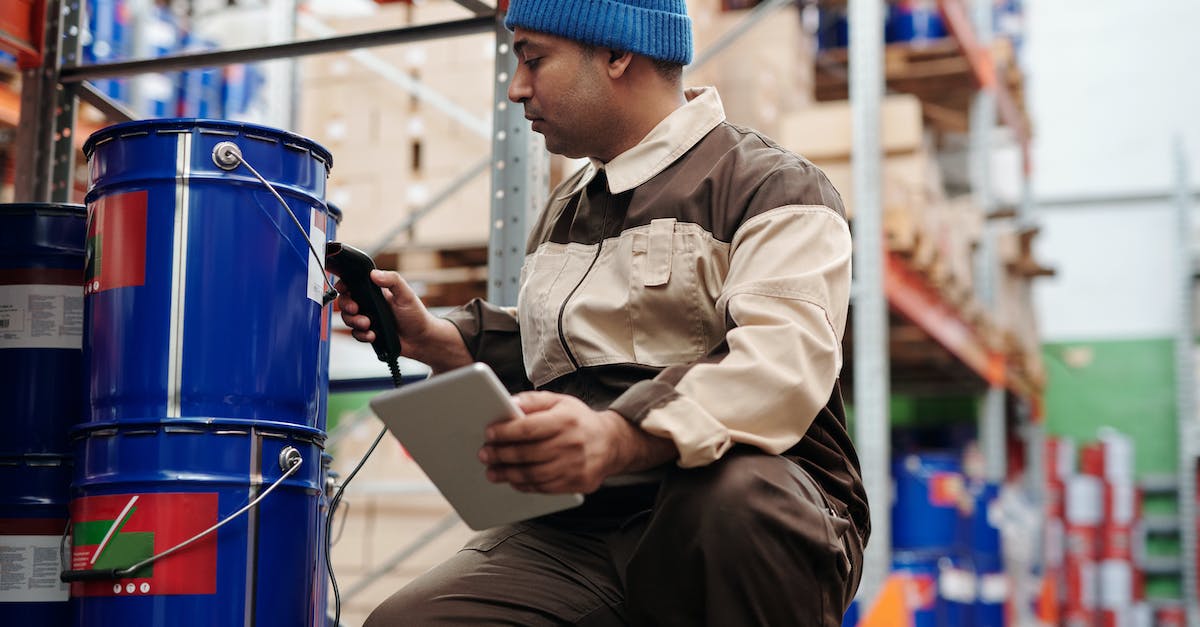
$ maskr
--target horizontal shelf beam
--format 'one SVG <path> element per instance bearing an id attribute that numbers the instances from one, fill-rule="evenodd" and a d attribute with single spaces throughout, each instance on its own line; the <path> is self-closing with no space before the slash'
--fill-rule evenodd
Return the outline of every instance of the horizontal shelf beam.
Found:
<path id="1" fill-rule="evenodd" d="M 988 347 L 975 327 L 963 319 L 956 308 L 945 302 L 935 289 L 897 253 L 889 252 L 885 260 L 885 290 L 889 305 L 894 311 L 921 329 L 989 385 L 1007 388 L 1018 396 L 1037 404 L 1040 394 L 1036 386 L 1009 369 L 1004 354 Z"/>
<path id="2" fill-rule="evenodd" d="M 362 48 L 410 43 L 493 32 L 496 24 L 494 14 L 454 21 L 362 33 L 273 45 L 208 52 L 172 55 L 150 59 L 62 67 L 61 83 L 74 83 L 89 80 L 229 65 L 233 64 L 273 60 L 344 51 Z"/>

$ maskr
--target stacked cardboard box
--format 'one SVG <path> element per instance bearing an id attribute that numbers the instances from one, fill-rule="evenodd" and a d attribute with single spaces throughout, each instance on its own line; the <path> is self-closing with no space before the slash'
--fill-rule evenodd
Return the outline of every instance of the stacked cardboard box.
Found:
<path id="1" fill-rule="evenodd" d="M 1000 264 L 997 283 L 994 314 L 997 323 L 1004 333 L 1004 348 L 1010 355 L 1010 362 L 1021 368 L 1032 381 L 1044 381 L 1045 373 L 1032 294 L 1032 279 L 1053 274 L 1053 270 L 1042 266 L 1033 259 L 1032 242 L 1038 233 L 1038 229 L 1018 227 L 1014 224 L 1004 224 L 996 227 L 997 254 Z"/>
<path id="2" fill-rule="evenodd" d="M 787 113 L 804 108 L 813 102 L 815 42 L 802 26 L 800 11 L 797 6 L 786 6 L 760 21 L 707 63 L 689 69 L 685 84 L 692 86 L 710 85 L 718 88 L 729 122 L 754 128 L 775 138 Z M 699 56 L 748 16 L 747 10 L 722 11 L 722 0 L 688 0 L 688 10 L 693 22 L 694 48 Z"/>
<path id="3" fill-rule="evenodd" d="M 339 235 L 348 242 L 370 246 L 377 244 L 381 235 L 431 199 L 465 170 L 474 155 L 486 155 L 491 149 L 490 133 L 493 92 L 493 36 L 485 34 L 311 57 L 302 64 L 301 130 L 329 148 L 335 157 L 327 197 L 346 213 Z M 487 242 L 490 180 L 482 174 L 455 192 L 445 203 L 391 243 L 396 246 L 413 241 L 431 245 Z M 433 1 L 414 5 L 383 5 L 371 16 L 339 19 L 321 18 L 321 26 L 348 33 L 468 18 L 468 13 L 452 1 Z M 487 131 L 486 135 L 470 130 L 437 107 L 413 96 L 393 79 L 398 76 L 418 81 L 478 120 Z"/>

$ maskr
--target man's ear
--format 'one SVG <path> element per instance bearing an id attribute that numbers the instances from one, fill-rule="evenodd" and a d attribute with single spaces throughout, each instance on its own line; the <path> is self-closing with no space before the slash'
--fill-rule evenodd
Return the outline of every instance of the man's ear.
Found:
<path id="1" fill-rule="evenodd" d="M 607 49 L 608 55 L 607 70 L 610 77 L 614 79 L 619 78 L 627 71 L 633 59 L 633 53 L 625 51 L 621 51 L 613 49 Z"/>

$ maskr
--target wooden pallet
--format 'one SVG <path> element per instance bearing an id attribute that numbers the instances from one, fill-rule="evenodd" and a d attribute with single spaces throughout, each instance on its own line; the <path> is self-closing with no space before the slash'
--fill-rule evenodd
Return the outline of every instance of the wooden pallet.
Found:
<path id="1" fill-rule="evenodd" d="M 380 267 L 398 271 L 428 307 L 458 306 L 474 298 L 486 298 L 488 273 L 487 264 L 488 251 L 486 243 L 465 243 L 440 247 L 412 245 L 376 256 L 376 262 Z"/>

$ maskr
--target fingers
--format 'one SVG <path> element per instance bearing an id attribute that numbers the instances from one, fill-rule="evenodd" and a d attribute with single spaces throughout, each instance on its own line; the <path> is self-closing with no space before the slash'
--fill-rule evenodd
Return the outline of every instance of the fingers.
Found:
<path id="1" fill-rule="evenodd" d="M 523 442 L 532 442 L 550 439 L 561 433 L 566 429 L 573 428 L 578 420 L 576 416 L 550 411 L 541 411 L 526 415 L 520 418 L 500 421 L 490 424 L 485 432 L 485 443 L 492 446 Z"/>
<path id="2" fill-rule="evenodd" d="M 535 464 L 553 461 L 557 456 L 556 452 L 544 441 L 526 444 L 486 445 L 479 452 L 480 461 L 490 466 Z"/>

